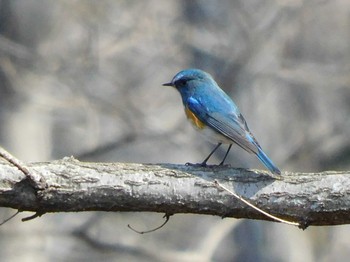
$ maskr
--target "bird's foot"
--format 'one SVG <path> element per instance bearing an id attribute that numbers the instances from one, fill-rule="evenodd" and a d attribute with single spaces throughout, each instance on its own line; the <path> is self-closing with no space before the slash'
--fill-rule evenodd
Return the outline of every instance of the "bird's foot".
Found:
<path id="1" fill-rule="evenodd" d="M 232 166 L 229 164 L 221 164 L 221 163 L 218 165 L 217 166 L 221 167 L 225 167 L 226 168 L 227 167 L 228 168 Z"/>
<path id="2" fill-rule="evenodd" d="M 215 165 L 209 165 L 205 162 L 199 163 L 190 163 L 188 162 L 185 164 L 186 166 L 197 167 L 214 168 L 217 167 L 231 167 L 231 165 L 229 164 L 220 164 L 222 163 Z"/>
<path id="3" fill-rule="evenodd" d="M 209 166 L 205 163 L 192 163 L 188 162 L 184 165 L 194 167 L 206 167 Z"/>

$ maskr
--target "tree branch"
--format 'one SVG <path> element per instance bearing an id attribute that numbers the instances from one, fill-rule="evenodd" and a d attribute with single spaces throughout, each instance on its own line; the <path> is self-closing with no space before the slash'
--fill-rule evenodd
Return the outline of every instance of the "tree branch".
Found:
<path id="1" fill-rule="evenodd" d="M 269 218 L 242 203 L 225 191 L 221 191 L 215 184 L 215 180 L 250 202 L 269 213 L 281 218 L 302 223 L 305 227 L 309 225 L 329 225 L 346 224 L 350 222 L 350 185 L 349 172 L 297 173 L 284 172 L 279 181 L 271 177 L 264 171 L 237 169 L 226 167 L 213 167 L 207 168 L 168 164 L 99 163 L 90 163 L 80 162 L 71 157 L 52 162 L 27 164 L 29 169 L 42 177 L 48 186 L 40 189 L 33 187 L 22 172 L 8 162 L 0 162 L 0 206 L 9 207 L 23 211 L 33 211 L 40 215 L 49 212 L 98 211 L 145 211 L 166 213 L 168 215 L 179 213 L 209 214 L 224 217 L 246 218 L 268 220 Z"/>

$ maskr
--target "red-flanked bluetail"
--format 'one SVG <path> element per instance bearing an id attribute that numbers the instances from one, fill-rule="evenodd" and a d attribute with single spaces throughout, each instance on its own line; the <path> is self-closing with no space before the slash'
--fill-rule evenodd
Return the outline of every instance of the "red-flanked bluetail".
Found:
<path id="1" fill-rule="evenodd" d="M 219 165 L 223 165 L 226 158 L 231 148 L 232 144 L 236 144 L 248 152 L 255 154 L 270 171 L 275 174 L 280 174 L 280 171 L 273 163 L 263 151 L 259 144 L 250 131 L 244 118 L 236 105 L 228 95 L 223 91 L 209 74 L 199 69 L 188 69 L 180 72 L 175 75 L 171 82 L 163 84 L 165 86 L 172 86 L 176 88 L 181 95 L 187 117 L 195 127 L 201 133 L 211 142 L 217 143 L 217 145 L 209 155 L 200 165 L 206 166 L 208 160 L 217 149 L 223 144 L 229 144 L 228 149 L 223 159 Z"/>

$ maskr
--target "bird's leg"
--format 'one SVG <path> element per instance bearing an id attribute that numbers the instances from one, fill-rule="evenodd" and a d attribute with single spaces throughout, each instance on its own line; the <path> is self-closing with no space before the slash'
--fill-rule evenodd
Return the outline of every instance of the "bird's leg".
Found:
<path id="1" fill-rule="evenodd" d="M 186 165 L 193 166 L 197 166 L 206 167 L 207 165 L 206 163 L 212 155 L 222 144 L 223 143 L 218 143 L 217 145 L 211 152 L 204 160 L 202 163 L 194 164 L 190 163 L 186 163 Z"/>
<path id="2" fill-rule="evenodd" d="M 202 166 L 206 166 L 207 165 L 206 163 L 212 155 L 222 144 L 223 143 L 218 143 L 217 145 L 211 152 L 204 160 L 200 165 Z"/>
<path id="3" fill-rule="evenodd" d="M 232 146 L 232 144 L 230 144 L 226 153 L 223 159 L 219 165 L 222 166 L 223 165 L 226 158 Z"/>

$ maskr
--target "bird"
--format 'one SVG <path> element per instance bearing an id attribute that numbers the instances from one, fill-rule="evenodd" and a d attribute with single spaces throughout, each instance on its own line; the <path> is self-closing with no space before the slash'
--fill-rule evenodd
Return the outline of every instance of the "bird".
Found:
<path id="1" fill-rule="evenodd" d="M 255 154 L 260 161 L 274 174 L 280 175 L 281 172 L 272 161 L 264 152 L 258 142 L 249 129 L 245 119 L 234 102 L 219 86 L 210 74 L 199 69 L 186 69 L 179 72 L 172 78 L 171 82 L 165 83 L 162 86 L 172 86 L 180 93 L 184 107 L 185 113 L 187 117 L 196 129 L 208 140 L 215 143 L 215 147 L 205 159 L 199 164 L 191 164 L 204 167 L 208 166 L 207 161 L 222 144 L 228 144 L 228 148 L 223 159 L 218 165 L 223 166 L 229 152 L 234 143 L 249 153 Z"/>

